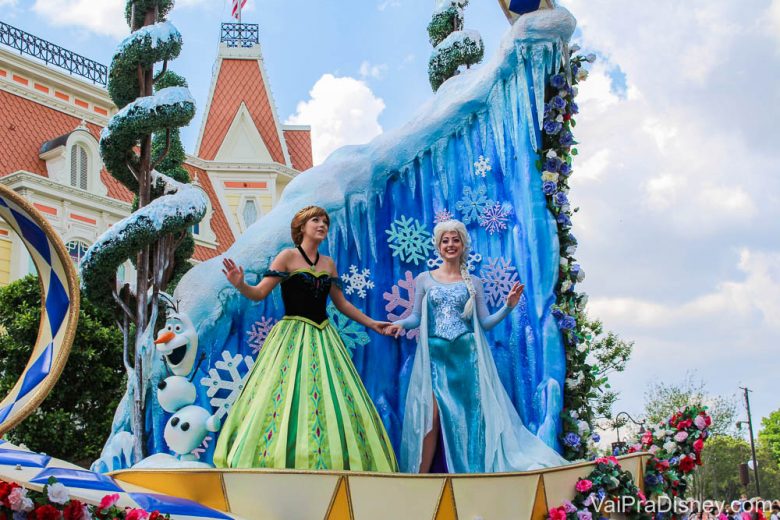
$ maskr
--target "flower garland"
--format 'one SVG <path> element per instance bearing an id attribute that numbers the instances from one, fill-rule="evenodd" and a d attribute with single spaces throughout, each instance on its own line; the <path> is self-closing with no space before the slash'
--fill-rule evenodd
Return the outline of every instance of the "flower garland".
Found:
<path id="1" fill-rule="evenodd" d="M 578 208 L 572 209 L 568 196 L 573 157 L 577 155 L 572 129 L 577 125 L 574 117 L 578 112 L 578 107 L 574 100 L 577 94 L 577 84 L 588 77 L 584 64 L 595 61 L 595 55 L 582 56 L 576 54 L 580 47 L 574 46 L 570 49 L 569 74 L 562 71 L 550 77 L 546 90 L 540 156 L 537 166 L 542 172 L 542 186 L 549 208 L 557 223 L 560 248 L 560 268 L 556 292 L 556 301 L 552 311 L 563 337 L 567 366 L 562 417 L 563 427 L 560 439 L 564 448 L 564 456 L 570 460 L 585 458 L 595 450 L 595 444 L 599 439 L 593 428 L 594 418 L 590 401 L 600 387 L 606 384 L 606 379 L 599 377 L 598 367 L 592 366 L 587 362 L 589 334 L 586 329 L 585 307 L 588 295 L 574 291 L 576 284 L 584 280 L 584 272 L 574 257 L 578 242 L 571 232 L 573 214 Z"/>
<path id="2" fill-rule="evenodd" d="M 623 470 L 615 457 L 604 457 L 595 460 L 595 469 L 585 478 L 579 478 L 575 486 L 576 494 L 573 501 L 564 501 L 562 506 L 550 510 L 547 517 L 551 520 L 590 520 L 602 518 L 605 513 L 609 513 L 609 504 L 631 504 L 631 509 L 621 512 L 630 520 L 647 520 L 651 516 L 644 512 L 641 506 L 646 500 L 644 494 L 637 487 L 630 472 Z M 632 497 L 631 501 L 625 501 L 622 497 Z"/>
<path id="3" fill-rule="evenodd" d="M 67 488 L 52 477 L 40 492 L 27 489 L 16 483 L 0 481 L 0 520 L 8 520 L 21 518 L 31 520 L 151 520 L 162 520 L 171 518 L 168 514 L 163 515 L 156 511 L 148 512 L 139 508 L 128 508 L 122 509 L 116 506 L 119 499 L 119 494 L 106 495 L 97 506 L 83 503 L 78 500 L 70 498 L 70 494 Z"/>
<path id="4" fill-rule="evenodd" d="M 688 483 L 685 477 L 703 463 L 701 456 L 705 441 L 709 436 L 709 427 L 713 423 L 704 406 L 692 405 L 673 414 L 671 418 L 654 426 L 640 437 L 637 442 L 628 448 L 628 452 L 647 451 L 654 455 L 645 468 L 645 488 L 651 497 L 666 496 L 685 498 Z"/>

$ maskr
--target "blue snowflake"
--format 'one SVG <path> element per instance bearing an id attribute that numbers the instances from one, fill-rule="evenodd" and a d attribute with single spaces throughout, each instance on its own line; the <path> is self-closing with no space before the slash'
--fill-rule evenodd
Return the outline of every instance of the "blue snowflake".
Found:
<path id="1" fill-rule="evenodd" d="M 480 275 L 484 285 L 485 296 L 489 304 L 494 307 L 501 305 L 513 286 L 518 280 L 518 274 L 515 267 L 510 264 L 510 260 L 500 257 L 496 258 L 487 258 L 488 266 L 482 269 Z"/>
<path id="2" fill-rule="evenodd" d="M 406 218 L 403 214 L 400 218 L 392 223 L 390 229 L 385 231 L 389 235 L 388 242 L 389 246 L 393 251 L 393 256 L 400 256 L 402 261 L 418 265 L 422 260 L 423 262 L 434 249 L 431 235 L 423 226 L 419 221 L 413 218 Z"/>
<path id="3" fill-rule="evenodd" d="M 350 319 L 338 310 L 331 301 L 327 307 L 327 313 L 332 324 L 338 333 L 352 357 L 355 348 L 364 346 L 369 343 L 369 337 L 365 328 L 356 322 Z"/>
<path id="4" fill-rule="evenodd" d="M 476 191 L 472 191 L 471 187 L 467 186 L 463 190 L 463 198 L 454 205 L 462 214 L 462 219 L 465 225 L 474 221 L 478 221 L 481 214 L 489 207 L 496 203 L 486 196 L 486 186 L 479 186 Z"/>

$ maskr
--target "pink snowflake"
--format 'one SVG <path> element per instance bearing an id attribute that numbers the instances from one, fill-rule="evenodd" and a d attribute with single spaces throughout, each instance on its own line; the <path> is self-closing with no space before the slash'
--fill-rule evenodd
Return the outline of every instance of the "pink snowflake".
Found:
<path id="1" fill-rule="evenodd" d="M 512 211 L 508 208 L 505 208 L 502 204 L 497 202 L 490 206 L 486 207 L 479 217 L 480 226 L 484 227 L 491 235 L 496 232 L 507 229 L 507 220 Z"/>
<path id="2" fill-rule="evenodd" d="M 276 319 L 268 317 L 261 317 L 259 321 L 255 322 L 247 333 L 248 337 L 247 342 L 252 348 L 252 353 L 256 355 L 259 353 L 270 331 L 277 321 Z"/>
<path id="3" fill-rule="evenodd" d="M 434 219 L 434 224 L 436 224 L 449 220 L 453 219 L 453 214 L 446 209 L 441 210 L 436 212 Z"/>
<path id="4" fill-rule="evenodd" d="M 398 281 L 397 285 L 392 286 L 390 293 L 386 292 L 382 296 L 388 302 L 384 310 L 388 311 L 387 318 L 392 322 L 398 321 L 407 317 L 411 314 L 413 308 L 415 297 L 415 281 L 411 271 L 406 271 L 404 279 Z M 419 333 L 419 328 L 408 330 L 402 330 L 401 335 L 413 340 Z M 401 289 L 406 291 L 407 297 L 403 298 L 401 295 Z M 399 308 L 403 309 L 400 315 L 393 312 Z"/>

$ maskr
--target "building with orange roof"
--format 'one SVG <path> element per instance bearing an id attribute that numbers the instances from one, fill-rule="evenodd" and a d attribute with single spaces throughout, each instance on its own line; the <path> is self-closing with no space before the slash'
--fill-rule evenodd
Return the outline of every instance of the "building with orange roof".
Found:
<path id="1" fill-rule="evenodd" d="M 1 22 L 2 40 L 11 44 L 0 48 L 0 182 L 22 194 L 46 217 L 65 242 L 75 262 L 79 262 L 86 249 L 106 229 L 131 213 L 132 194 L 104 169 L 98 150 L 99 133 L 117 110 L 105 89 L 108 68 Z M 276 110 L 263 60 L 256 24 L 222 24 L 221 41 L 194 155 L 188 155 L 184 165 L 194 184 L 205 191 L 210 204 L 205 218 L 192 229 L 196 244 L 193 262 L 203 261 L 221 254 L 253 223 L 273 207 L 290 179 L 312 166 L 311 127 L 282 125 Z M 8 226 L 0 220 L 0 286 L 35 271 L 25 248 Z M 135 276 L 129 261 L 120 269 L 119 278 L 129 281 Z M 58 63 L 58 68 L 41 61 Z"/>

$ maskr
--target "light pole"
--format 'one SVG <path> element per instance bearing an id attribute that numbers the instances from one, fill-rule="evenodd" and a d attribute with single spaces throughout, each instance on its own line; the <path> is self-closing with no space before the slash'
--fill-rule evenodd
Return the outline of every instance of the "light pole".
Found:
<path id="1" fill-rule="evenodd" d="M 613 455 L 617 451 L 622 451 L 625 446 L 626 442 L 621 442 L 619 430 L 621 424 L 625 424 L 625 418 L 622 422 L 619 420 L 623 415 L 624 417 L 640 427 L 639 434 L 643 434 L 646 431 L 644 426 L 646 423 L 645 419 L 638 421 L 632 418 L 626 411 L 616 413 L 611 425 L 615 428 L 617 435 L 617 441 L 612 444 Z"/>
<path id="2" fill-rule="evenodd" d="M 752 419 L 749 400 L 749 392 L 752 391 L 745 387 L 740 387 L 743 391 L 748 418 L 747 422 L 749 430 L 750 441 L 752 457 L 754 476 L 756 484 L 756 492 L 758 496 L 761 496 L 757 461 L 754 441 L 753 434 Z M 737 421 L 737 427 L 739 428 L 747 421 Z"/>

